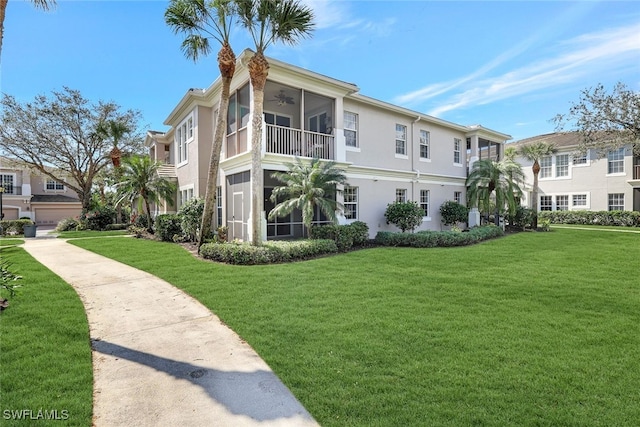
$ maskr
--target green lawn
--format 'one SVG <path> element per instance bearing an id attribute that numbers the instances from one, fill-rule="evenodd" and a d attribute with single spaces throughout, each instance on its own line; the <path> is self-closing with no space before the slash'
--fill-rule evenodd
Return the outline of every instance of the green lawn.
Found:
<path id="1" fill-rule="evenodd" d="M 75 426 L 90 426 L 92 417 L 92 389 L 93 377 L 88 325 L 82 304 L 74 290 L 57 276 L 36 261 L 20 247 L 2 248 L 0 256 L 12 263 L 11 271 L 22 276 L 17 296 L 12 297 L 6 292 L 1 292 L 2 296 L 10 299 L 10 306 L 0 314 L 0 399 L 1 405 L 0 426 L 54 425 Z M 65 420 L 47 420 L 37 419 L 39 410 L 45 411 Z M 27 420 L 12 419 L 12 410 L 27 416 Z"/>
<path id="2" fill-rule="evenodd" d="M 56 233 L 59 238 L 75 238 L 98 237 L 117 236 L 128 235 L 128 232 L 125 230 L 113 230 L 105 231 L 85 230 L 80 231 L 65 231 Z"/>
<path id="3" fill-rule="evenodd" d="M 207 305 L 257 350 L 323 426 L 417 426 L 518 425 L 565 426 L 637 426 L 640 419 L 640 287 L 638 276 L 639 234 L 561 229 L 547 233 L 521 233 L 470 247 L 438 249 L 376 248 L 294 264 L 246 267 L 221 265 L 197 260 L 177 245 L 134 239 L 106 239 L 76 240 L 76 244 L 153 273 L 183 289 Z"/>

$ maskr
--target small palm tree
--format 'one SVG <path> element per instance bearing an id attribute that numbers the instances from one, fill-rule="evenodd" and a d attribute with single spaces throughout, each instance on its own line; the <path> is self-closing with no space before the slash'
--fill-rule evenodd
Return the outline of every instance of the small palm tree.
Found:
<path id="1" fill-rule="evenodd" d="M 134 200 L 138 199 L 139 210 L 142 210 L 142 202 L 144 202 L 145 212 L 148 221 L 147 223 L 150 230 L 152 222 L 151 217 L 150 204 L 165 201 L 172 206 L 176 190 L 176 184 L 164 177 L 159 176 L 157 172 L 162 163 L 152 161 L 150 157 L 146 156 L 132 156 L 123 158 L 123 163 L 121 179 L 116 185 L 116 187 L 120 196 L 117 205 L 126 200 L 131 201 L 133 206 Z"/>
<path id="2" fill-rule="evenodd" d="M 335 223 L 337 221 L 336 210 L 343 208 L 334 198 L 337 191 L 336 186 L 345 184 L 347 180 L 343 170 L 337 168 L 334 162 L 325 162 L 315 158 L 308 162 L 304 162 L 297 157 L 295 162 L 287 164 L 288 172 L 274 172 L 271 176 L 285 185 L 274 188 L 270 198 L 275 203 L 282 199 L 269 213 L 269 219 L 288 215 L 296 209 L 301 210 L 303 222 L 307 229 L 307 233 L 311 237 L 311 229 L 315 208 L 318 207 L 327 218 Z"/>
<path id="3" fill-rule="evenodd" d="M 539 186 L 539 178 L 540 166 L 539 161 L 544 157 L 549 156 L 556 152 L 555 146 L 545 141 L 540 141 L 522 146 L 519 151 L 522 156 L 526 159 L 533 162 L 532 168 L 533 176 L 532 203 L 533 217 L 532 226 L 534 230 L 537 229 L 538 198 Z"/>
<path id="4" fill-rule="evenodd" d="M 230 0 L 171 0 L 165 14 L 165 21 L 174 31 L 187 34 L 181 46 L 184 54 L 195 62 L 203 55 L 208 55 L 211 50 L 209 39 L 214 39 L 222 45 L 218 55 L 218 65 L 221 75 L 222 88 L 218 108 L 218 113 L 209 165 L 207 183 L 204 201 L 204 209 L 198 239 L 198 251 L 206 237 L 211 233 L 216 202 L 217 178 L 222 146 L 225 136 L 227 124 L 227 116 L 230 94 L 230 84 L 235 72 L 236 58 L 229 42 L 230 32 L 235 14 L 234 3 Z"/>
<path id="5" fill-rule="evenodd" d="M 113 147 L 109 154 L 109 155 L 115 168 L 120 168 L 122 153 L 118 146 L 119 141 L 128 133 L 132 130 L 124 123 L 113 119 L 106 122 L 104 121 L 99 122 L 97 132 L 98 136 L 105 139 L 111 138 L 112 140 Z"/>
<path id="6" fill-rule="evenodd" d="M 309 35 L 314 27 L 312 10 L 297 0 L 236 0 L 240 21 L 249 32 L 255 44 L 256 51 L 248 63 L 248 67 L 253 94 L 252 99 L 252 137 L 251 141 L 252 159 L 251 191 L 252 195 L 251 209 L 252 223 L 252 244 L 257 246 L 261 244 L 262 239 L 261 230 L 261 219 L 264 203 L 262 195 L 263 187 L 263 171 L 261 161 L 261 145 L 264 102 L 264 89 L 268 74 L 269 65 L 264 53 L 268 46 L 277 42 L 281 42 L 291 45 L 296 44 L 300 39 Z"/>
<path id="7" fill-rule="evenodd" d="M 4 33 L 4 23 L 6 12 L 6 8 L 9 0 L 0 0 L 0 53 L 1 55 L 3 37 Z M 31 1 L 35 7 L 45 10 L 45 11 L 56 5 L 55 0 L 31 0 Z"/>
<path id="8" fill-rule="evenodd" d="M 524 178 L 520 165 L 514 161 L 507 158 L 497 162 L 490 159 L 479 160 L 474 163 L 466 182 L 468 206 L 479 206 L 481 211 L 488 215 L 491 210 L 491 204 L 495 203 L 496 214 L 495 223 L 499 224 L 499 214 L 507 211 L 511 214 L 515 213 L 522 194 L 520 186 Z"/>

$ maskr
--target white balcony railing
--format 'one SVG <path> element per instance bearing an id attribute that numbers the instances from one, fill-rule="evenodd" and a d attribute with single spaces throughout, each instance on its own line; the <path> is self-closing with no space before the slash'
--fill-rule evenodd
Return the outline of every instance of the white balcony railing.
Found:
<path id="1" fill-rule="evenodd" d="M 270 153 L 304 157 L 315 157 L 328 160 L 335 160 L 335 140 L 333 135 L 318 133 L 274 125 L 266 124 L 266 151 Z"/>

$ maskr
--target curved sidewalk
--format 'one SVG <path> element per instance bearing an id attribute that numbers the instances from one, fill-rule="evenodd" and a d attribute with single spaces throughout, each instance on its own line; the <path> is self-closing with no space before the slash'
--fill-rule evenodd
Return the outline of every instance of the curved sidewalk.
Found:
<path id="1" fill-rule="evenodd" d="M 94 378 L 94 425 L 99 427 L 134 426 L 318 426 L 316 422 L 250 346 L 244 342 L 203 305 L 183 292 L 154 276 L 72 245 L 61 239 L 27 238 L 24 247 L 32 256 L 75 288 L 85 307 L 89 324 L 92 347 Z"/>

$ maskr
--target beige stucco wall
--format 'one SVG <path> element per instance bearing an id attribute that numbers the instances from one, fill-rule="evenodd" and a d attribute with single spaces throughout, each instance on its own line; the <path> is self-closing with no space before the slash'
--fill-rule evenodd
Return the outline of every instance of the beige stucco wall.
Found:
<path id="1" fill-rule="evenodd" d="M 608 158 L 598 158 L 593 150 L 589 152 L 587 165 L 573 165 L 572 148 L 560 149 L 556 154 L 570 154 L 569 177 L 557 177 L 539 179 L 539 195 L 553 196 L 555 211 L 555 195 L 569 195 L 569 210 L 580 210 L 603 211 L 608 210 L 608 195 L 612 193 L 624 193 L 624 204 L 625 210 L 633 210 L 633 188 L 627 181 L 631 180 L 633 175 L 633 159 L 629 149 L 625 151 L 624 166 L 624 173 L 607 175 L 608 167 Z M 523 167 L 526 178 L 527 187 L 531 189 L 533 182 L 532 162 L 519 158 L 519 162 Z M 587 194 L 587 206 L 572 206 L 571 197 L 575 194 Z M 526 206 L 531 206 L 530 194 L 526 194 L 523 202 Z M 553 171 L 555 176 L 555 156 L 553 156 Z"/>

